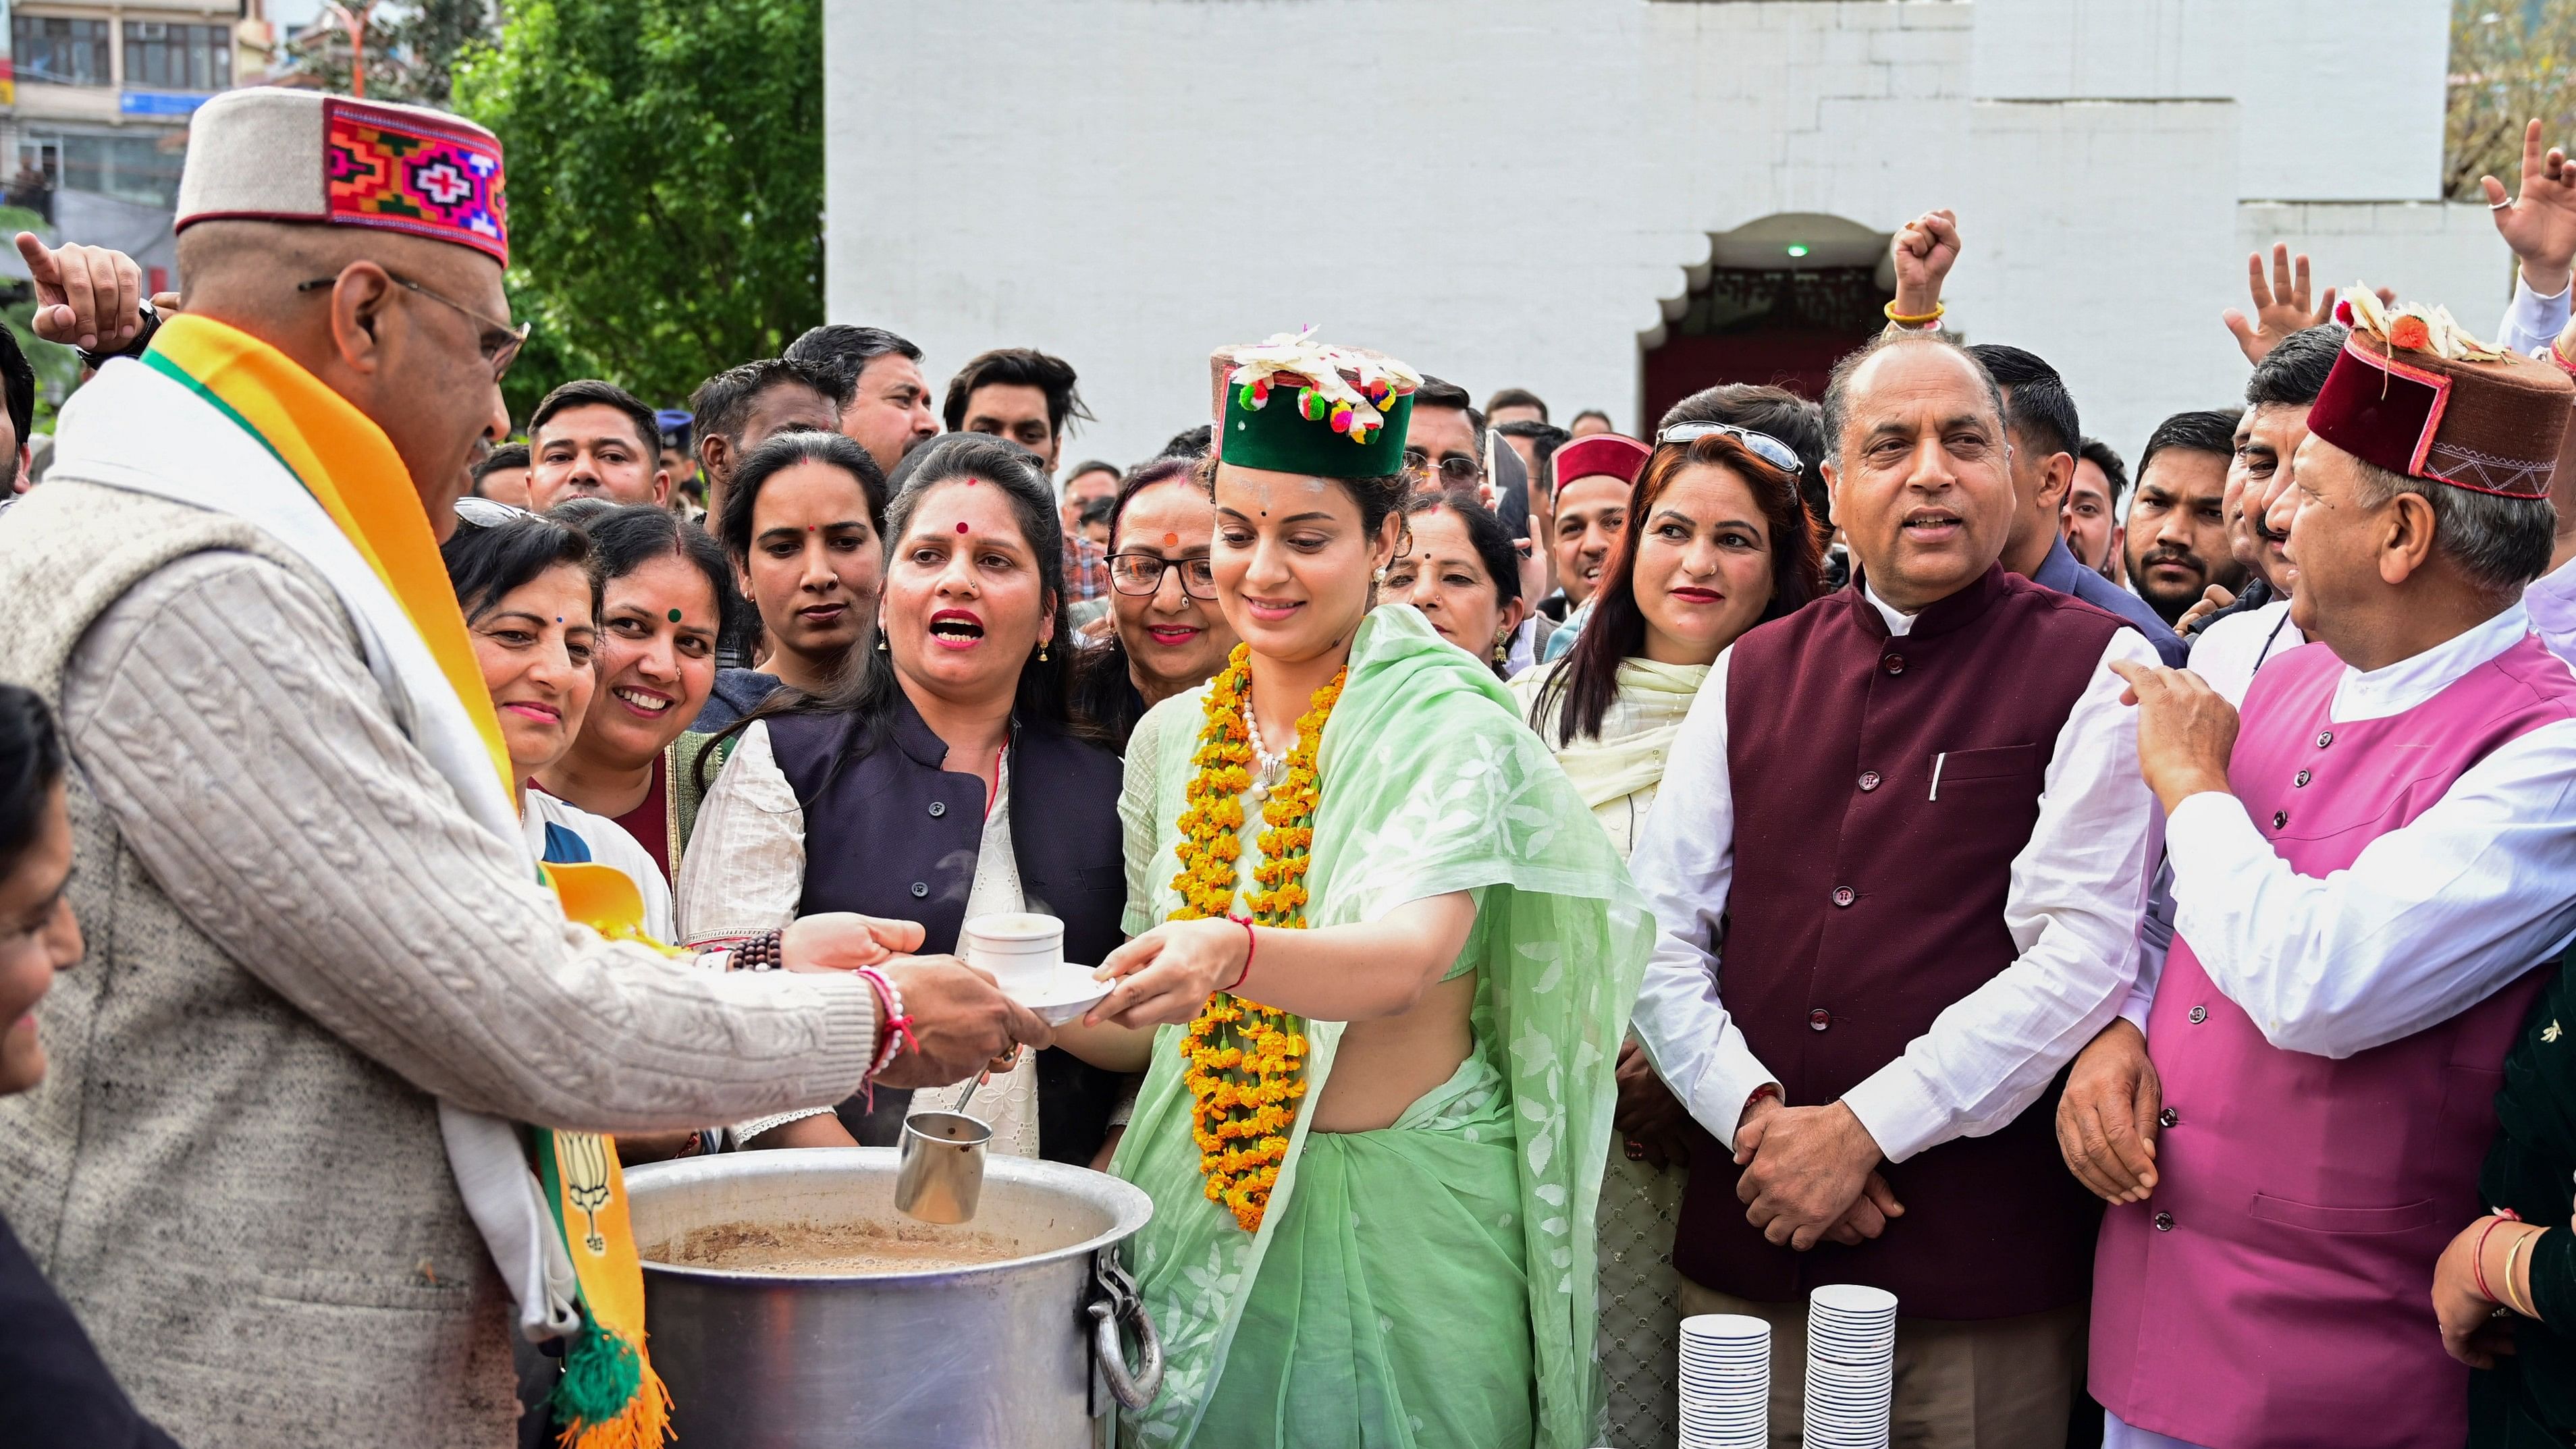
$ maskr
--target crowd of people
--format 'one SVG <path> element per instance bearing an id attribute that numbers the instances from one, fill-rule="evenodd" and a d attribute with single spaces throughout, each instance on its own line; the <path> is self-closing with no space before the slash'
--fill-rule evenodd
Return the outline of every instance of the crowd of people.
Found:
<path id="1" fill-rule="evenodd" d="M 695 1155 L 895 1144 L 908 1114 L 974 1099 L 999 1151 L 1119 1175 L 1155 1205 L 1127 1258 L 1169 1356 L 1161 1391 L 1117 1431 L 1134 1446 L 1672 1445 L 1681 1317 L 1728 1312 L 1773 1325 L 1772 1443 L 1797 1444 L 1809 1289 L 1858 1282 L 1898 1296 L 1892 1441 L 1923 1446 L 2525 1446 L 2576 1433 L 2576 990 L 2557 965 L 2576 933 L 2576 169 L 2531 126 L 2518 188 L 2488 184 L 2517 285 L 2493 343 L 2426 298 L 2311 288 L 2305 257 L 2251 258 L 2244 394 L 2160 422 L 2129 462 L 2031 346 L 1960 339 L 1941 294 L 1965 242 L 1937 209 L 1895 234 L 1886 328 L 1839 361 L 1821 398 L 1740 382 L 1694 394 L 1631 435 L 1512 387 L 1488 396 L 1308 331 L 1212 350 L 1208 413 L 1136 466 L 1068 459 L 1085 408 L 1067 361 L 1026 347 L 983 353 L 934 393 L 920 349 L 884 328 L 830 324 L 706 379 L 681 412 L 578 378 L 513 420 L 501 146 L 443 113 L 256 88 L 196 113 L 178 207 L 182 296 L 144 299 L 130 259 L 23 237 L 40 331 L 94 367 L 31 468 L 32 373 L 0 347 L 17 496 L 0 529 L 0 1422 L 25 1445 L 658 1444 L 666 1429 L 620 1166 Z M 1109 994 L 1054 1028 L 958 958 L 968 920 L 1045 913 Z"/>

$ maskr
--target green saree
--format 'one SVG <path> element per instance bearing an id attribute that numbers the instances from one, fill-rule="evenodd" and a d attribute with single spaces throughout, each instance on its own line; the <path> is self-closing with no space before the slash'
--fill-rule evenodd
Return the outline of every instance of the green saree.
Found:
<path id="1" fill-rule="evenodd" d="M 1368 1449 L 1590 1446 L 1597 1430 L 1593 1226 L 1612 1109 L 1611 1069 L 1653 938 L 1654 921 L 1588 809 L 1488 669 L 1438 638 L 1410 607 L 1374 611 L 1356 632 L 1346 685 L 1317 750 L 1322 789 L 1308 878 L 1310 927 L 1368 922 L 1411 900 L 1471 891 L 1479 917 L 1452 976 L 1477 972 L 1471 1052 L 1453 1076 L 1381 1131 L 1309 1135 L 1307 1121 L 1331 1071 L 1342 1025 L 1308 1021 L 1308 1090 L 1260 1232 L 1249 1235 L 1205 1196 L 1176 1026 L 1164 1028 L 1113 1171 L 1151 1194 L 1156 1214 L 1130 1255 L 1168 1354 L 1162 1394 L 1121 1430 L 1126 1445 Z M 1149 711 L 1131 741 L 1121 811 L 1128 837 L 1129 932 L 1141 933 L 1176 910 L 1177 829 L 1202 712 L 1202 690 Z"/>

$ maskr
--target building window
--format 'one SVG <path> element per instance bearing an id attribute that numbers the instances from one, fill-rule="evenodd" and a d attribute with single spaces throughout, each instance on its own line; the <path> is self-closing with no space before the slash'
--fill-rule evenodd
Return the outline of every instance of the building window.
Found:
<path id="1" fill-rule="evenodd" d="M 185 132 L 173 131 L 163 134 L 63 134 L 59 139 L 62 190 L 97 194 L 165 211 L 174 205 L 184 152 Z"/>
<path id="2" fill-rule="evenodd" d="M 12 17 L 12 39 L 16 72 L 18 80 L 89 86 L 112 85 L 108 21 L 21 16 Z"/>
<path id="3" fill-rule="evenodd" d="M 232 36 L 230 27 L 135 21 L 124 21 L 124 84 L 129 87 L 202 92 L 226 90 L 231 86 Z"/>

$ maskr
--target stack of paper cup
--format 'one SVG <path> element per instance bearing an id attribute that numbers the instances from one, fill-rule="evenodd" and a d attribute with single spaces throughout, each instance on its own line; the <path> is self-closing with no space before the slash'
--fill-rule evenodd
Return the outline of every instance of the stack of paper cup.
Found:
<path id="1" fill-rule="evenodd" d="M 1685 1317 L 1681 1322 L 1679 1387 L 1680 1449 L 1766 1449 L 1770 1383 L 1770 1325 L 1764 1320 L 1749 1316 L 1720 1314 Z"/>
<path id="2" fill-rule="evenodd" d="M 1884 1290 L 1854 1285 L 1826 1285 L 1813 1290 L 1810 1300 L 1804 1442 L 1812 1449 L 1883 1449 L 1888 1443 L 1897 1298 Z"/>

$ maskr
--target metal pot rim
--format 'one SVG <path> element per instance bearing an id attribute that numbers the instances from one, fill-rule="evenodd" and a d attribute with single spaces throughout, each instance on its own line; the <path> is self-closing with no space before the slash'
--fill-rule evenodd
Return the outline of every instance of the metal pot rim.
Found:
<path id="1" fill-rule="evenodd" d="M 1105 1209 L 1113 1220 L 1107 1229 L 1079 1243 L 1003 1261 L 952 1268 L 857 1274 L 795 1274 L 642 1261 L 643 1271 L 716 1284 L 793 1284 L 816 1288 L 857 1284 L 967 1282 L 1086 1256 L 1130 1238 L 1143 1229 L 1153 1214 L 1151 1198 L 1136 1186 L 1108 1174 L 1036 1159 L 994 1156 L 986 1161 L 986 1182 L 1029 1183 L 1059 1188 Z M 636 1166 L 624 1172 L 630 1191 L 680 1188 L 729 1178 L 809 1176 L 835 1168 L 876 1168 L 891 1180 L 897 1168 L 897 1149 L 859 1147 L 787 1149 L 686 1158 Z"/>

